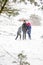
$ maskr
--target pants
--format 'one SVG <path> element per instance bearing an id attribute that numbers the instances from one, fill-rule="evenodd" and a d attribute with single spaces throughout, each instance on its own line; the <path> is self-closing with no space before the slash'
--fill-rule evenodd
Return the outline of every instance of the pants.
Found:
<path id="1" fill-rule="evenodd" d="M 31 39 L 31 34 L 29 32 L 28 35 L 29 39 Z"/>
<path id="2" fill-rule="evenodd" d="M 21 38 L 21 34 L 17 34 L 16 39 L 15 37 L 15 41 L 20 35 L 20 40 Z"/>
<path id="3" fill-rule="evenodd" d="M 27 26 L 27 31 L 29 39 L 31 39 L 31 26 Z"/>
<path id="4" fill-rule="evenodd" d="M 31 31 L 26 32 L 28 33 L 28 36 L 30 40 L 31 38 Z"/>
<path id="5" fill-rule="evenodd" d="M 23 31 L 23 40 L 26 39 L 26 32 Z"/>

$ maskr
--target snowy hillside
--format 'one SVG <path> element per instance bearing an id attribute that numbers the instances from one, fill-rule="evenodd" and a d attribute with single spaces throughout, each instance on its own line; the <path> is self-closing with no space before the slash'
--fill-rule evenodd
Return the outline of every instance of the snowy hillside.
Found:
<path id="1" fill-rule="evenodd" d="M 27 55 L 29 63 L 31 64 L 29 65 L 43 65 L 43 49 L 42 51 L 43 47 L 43 38 L 42 40 L 41 35 L 43 35 L 43 30 L 42 32 L 43 26 L 32 26 L 32 32 L 31 37 L 32 35 L 32 40 L 29 40 L 27 35 L 27 40 L 19 40 L 19 37 L 18 40 L 15 40 L 16 31 L 18 30 L 15 30 L 15 28 L 18 29 L 14 26 L 0 26 L 0 65 L 4 65 L 2 64 L 7 65 L 5 64 L 9 65 L 13 65 L 15 64 L 11 62 L 16 61 L 16 59 L 14 59 L 18 56 L 16 55 L 22 51 L 25 51 L 23 52 Z"/>
<path id="2" fill-rule="evenodd" d="M 19 12 L 21 14 L 15 17 L 11 16 L 11 17 L 6 16 L 5 14 L 3 15 L 4 14 L 0 15 L 0 65 L 19 65 L 15 63 L 15 64 L 12 62 L 17 60 L 17 55 L 22 51 L 24 51 L 24 54 L 26 54 L 28 59 L 28 61 L 30 64 L 31 65 L 43 65 L 43 38 L 40 36 L 43 36 L 43 15 L 42 11 L 39 11 L 36 6 L 36 9 L 33 4 L 33 6 L 29 5 L 31 4 L 27 5 L 29 4 L 25 5 L 24 3 L 19 4 L 21 3 L 17 4 L 18 5 L 14 7 L 18 7 L 16 8 L 20 9 L 22 10 Z M 19 26 L 21 26 L 23 22 L 20 22 L 19 19 L 24 18 L 29 19 L 29 16 L 32 14 L 36 14 L 40 16 L 41 17 L 41 21 L 39 22 L 41 22 L 41 26 L 32 26 L 32 30 L 31 35 L 32 39 L 30 41 L 27 34 L 27 39 L 25 40 L 21 39 L 20 41 L 19 37 L 16 41 L 15 39 L 17 31 Z"/>

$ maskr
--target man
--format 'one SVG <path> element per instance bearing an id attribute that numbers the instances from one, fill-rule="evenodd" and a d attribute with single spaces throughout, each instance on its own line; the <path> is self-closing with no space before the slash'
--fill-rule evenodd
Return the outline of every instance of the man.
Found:
<path id="1" fill-rule="evenodd" d="M 31 23 L 29 22 L 27 23 L 26 24 L 27 28 L 27 32 L 30 40 L 31 38 Z"/>
<path id="2" fill-rule="evenodd" d="M 22 27 L 20 26 L 18 29 L 16 39 L 15 37 L 15 41 L 20 35 L 20 40 L 21 38 L 21 31 Z"/>
<path id="3" fill-rule="evenodd" d="M 26 21 L 24 19 L 23 23 L 24 22 L 22 25 L 23 36 L 23 40 L 26 39 L 26 29 L 27 31 L 26 25 Z"/>

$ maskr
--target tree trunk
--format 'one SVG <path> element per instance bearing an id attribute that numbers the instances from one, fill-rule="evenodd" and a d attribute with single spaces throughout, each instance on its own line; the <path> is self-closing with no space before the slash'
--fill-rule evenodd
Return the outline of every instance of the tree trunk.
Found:
<path id="1" fill-rule="evenodd" d="M 1 14 L 8 0 L 5 0 L 3 6 L 1 8 L 0 12 Z"/>

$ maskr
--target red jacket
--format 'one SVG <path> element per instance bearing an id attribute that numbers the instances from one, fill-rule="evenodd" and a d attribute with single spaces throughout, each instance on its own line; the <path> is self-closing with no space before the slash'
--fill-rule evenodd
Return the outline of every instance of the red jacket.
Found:
<path id="1" fill-rule="evenodd" d="M 31 23 L 29 22 L 25 24 L 28 26 L 31 26 Z"/>

